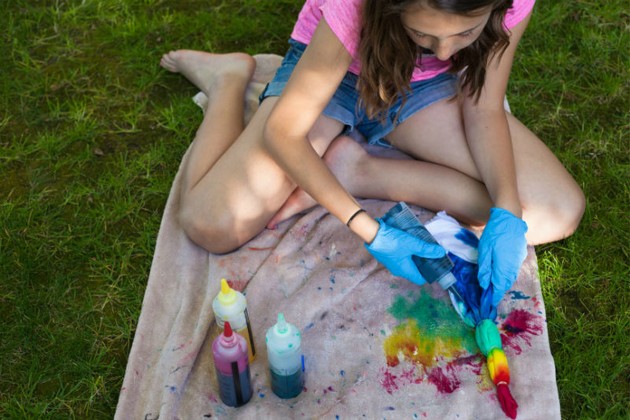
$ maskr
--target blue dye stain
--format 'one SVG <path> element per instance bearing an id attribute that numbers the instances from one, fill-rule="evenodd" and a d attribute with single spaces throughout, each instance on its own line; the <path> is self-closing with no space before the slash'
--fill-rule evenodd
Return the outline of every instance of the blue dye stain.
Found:
<path id="1" fill-rule="evenodd" d="M 512 300 L 523 300 L 530 299 L 531 297 L 524 294 L 520 291 L 509 291 Z"/>
<path id="2" fill-rule="evenodd" d="M 418 416 L 415 412 L 413 415 L 414 420 L 415 419 L 419 418 L 418 417 Z"/>
<path id="3" fill-rule="evenodd" d="M 386 409 L 384 410 L 389 411 L 395 411 L 395 407 L 391 406 L 389 406 L 384 408 Z"/>
<path id="4" fill-rule="evenodd" d="M 470 231 L 466 229 L 463 228 L 454 236 L 463 243 L 472 247 L 477 248 L 478 246 L 479 240 L 475 234 Z"/>
<path id="5" fill-rule="evenodd" d="M 342 377 L 345 376 L 345 372 L 346 371 L 342 370 L 341 369 L 340 374 Z"/>
<path id="6" fill-rule="evenodd" d="M 318 290 L 322 290 L 322 287 L 320 286 L 317 287 Z"/>
<path id="7" fill-rule="evenodd" d="M 175 386 L 171 386 L 167 385 L 164 387 L 169 389 L 169 391 L 174 392 L 176 392 L 177 388 Z"/>
<path id="8" fill-rule="evenodd" d="M 260 398 L 264 398 L 265 396 L 265 394 L 261 392 L 258 393 L 260 394 L 258 394 Z"/>
<path id="9" fill-rule="evenodd" d="M 330 282 L 334 284 L 335 284 L 335 276 L 333 275 L 334 276 L 330 276 Z"/>
<path id="10" fill-rule="evenodd" d="M 306 331 L 312 328 L 313 328 L 314 324 L 315 323 L 311 323 L 307 325 L 304 329 L 304 331 Z"/>
<path id="11" fill-rule="evenodd" d="M 335 418 L 337 420 L 341 419 L 340 418 L 339 415 L 336 415 Z"/>

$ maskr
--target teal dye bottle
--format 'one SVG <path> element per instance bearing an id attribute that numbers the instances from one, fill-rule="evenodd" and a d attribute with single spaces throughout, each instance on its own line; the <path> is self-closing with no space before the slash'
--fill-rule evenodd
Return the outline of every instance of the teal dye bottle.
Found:
<path id="1" fill-rule="evenodd" d="M 293 398 L 300 394 L 304 385 L 304 360 L 301 348 L 301 336 L 300 332 L 294 325 L 287 323 L 282 313 L 279 312 L 276 324 L 267 330 L 266 337 L 266 342 L 271 379 L 272 391 L 279 397 L 285 399 Z"/>

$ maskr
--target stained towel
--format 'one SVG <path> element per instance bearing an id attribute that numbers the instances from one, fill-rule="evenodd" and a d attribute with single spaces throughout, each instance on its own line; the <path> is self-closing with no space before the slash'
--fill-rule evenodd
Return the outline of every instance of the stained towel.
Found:
<path id="1" fill-rule="evenodd" d="M 504 419 L 482 357 L 476 345 L 473 330 L 458 318 L 446 293 L 436 285 L 418 286 L 394 277 L 368 254 L 357 237 L 320 206 L 281 223 L 276 230 L 266 230 L 232 254 L 220 256 L 209 254 L 188 239 L 177 222 L 179 177 L 178 171 L 165 208 L 143 303 L 116 411 L 116 419 L 269 418 L 335 418 Z M 517 281 L 498 309 L 499 328 L 512 373 L 511 389 L 519 405 L 518 419 L 560 419 L 560 408 L 534 249 L 530 247 Z M 211 340 L 219 333 L 212 311 L 212 301 L 219 291 L 220 279 L 225 277 L 234 288 L 246 294 L 257 356 L 251 366 L 254 394 L 250 402 L 238 409 L 221 404 L 211 354 Z M 301 330 L 306 369 L 304 390 L 296 399 L 282 400 L 271 392 L 264 340 L 265 331 L 274 324 L 279 311 Z M 459 245 L 447 233 L 454 222 L 442 216 L 427 224 L 445 247 L 474 259 L 475 251 Z M 396 203 L 386 201 L 361 199 L 360 203 L 372 216 L 380 216 Z M 414 213 L 425 223 L 435 215 L 412 205 Z M 254 86 L 248 93 L 253 98 L 260 87 Z"/>

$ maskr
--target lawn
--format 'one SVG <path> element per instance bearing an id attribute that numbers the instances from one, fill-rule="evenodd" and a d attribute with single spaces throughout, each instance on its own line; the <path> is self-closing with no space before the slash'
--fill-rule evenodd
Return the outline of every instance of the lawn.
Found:
<path id="1" fill-rule="evenodd" d="M 235 51 L 284 53 L 287 39 L 302 2 L 298 0 L 210 0 L 206 1 L 116 0 L 19 0 L 1 2 L 0 83 L 0 315 L 0 418 L 111 418 L 114 412 L 143 297 L 161 217 L 173 176 L 202 116 L 190 98 L 197 91 L 181 77 L 167 73 L 158 66 L 159 56 L 170 49 L 189 48 L 222 52 Z M 563 417 L 567 419 L 596 418 L 629 418 L 630 388 L 629 210 L 629 79 L 628 5 L 624 0 L 577 1 L 540 1 L 519 51 L 508 92 L 514 113 L 549 145 L 584 189 L 588 202 L 582 225 L 571 238 L 537 248 Z"/>

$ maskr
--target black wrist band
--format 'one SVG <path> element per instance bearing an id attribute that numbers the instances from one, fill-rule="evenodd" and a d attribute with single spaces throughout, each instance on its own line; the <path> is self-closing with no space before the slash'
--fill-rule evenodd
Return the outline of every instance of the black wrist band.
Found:
<path id="1" fill-rule="evenodd" d="M 361 208 L 361 209 L 358 210 L 351 216 L 350 217 L 346 223 L 346 225 L 348 228 L 350 224 L 354 218 L 358 215 L 363 212 L 365 212 L 365 210 Z"/>

